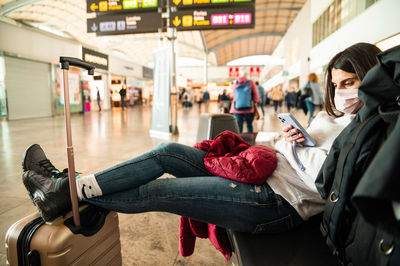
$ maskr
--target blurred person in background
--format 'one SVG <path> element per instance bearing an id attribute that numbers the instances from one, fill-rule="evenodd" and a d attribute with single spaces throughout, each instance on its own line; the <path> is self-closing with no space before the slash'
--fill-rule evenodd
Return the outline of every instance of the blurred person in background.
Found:
<path id="1" fill-rule="evenodd" d="M 126 87 L 127 87 L 125 83 L 122 86 L 121 91 L 120 89 L 119 93 L 121 97 L 121 107 L 123 111 L 125 107 L 125 99 L 127 91 L 126 92 Z"/>
<path id="2" fill-rule="evenodd" d="M 262 117 L 264 117 L 265 113 L 264 109 L 265 99 L 265 91 L 263 87 L 264 86 L 259 85 L 259 83 L 257 80 L 255 83 L 257 87 L 258 91 L 259 99 L 258 105 L 260 108 L 262 112 Z"/>
<path id="3" fill-rule="evenodd" d="M 281 87 L 283 87 L 280 85 L 276 85 L 278 86 L 273 87 L 271 94 L 271 98 L 273 102 L 274 108 L 275 115 L 278 111 L 278 108 L 281 104 L 283 99 L 283 95 Z"/>
<path id="4" fill-rule="evenodd" d="M 310 124 L 314 116 L 314 111 L 316 106 L 320 106 L 323 102 L 323 98 L 319 83 L 318 84 L 319 79 L 317 75 L 315 73 L 311 73 L 307 76 L 308 81 L 301 89 L 302 95 L 306 95 L 307 96 L 304 100 L 307 108 L 309 118 L 308 119 L 308 124 Z"/>
<path id="5" fill-rule="evenodd" d="M 234 115 L 237 121 L 240 133 L 244 132 L 243 131 L 243 124 L 246 120 L 247 132 L 249 133 L 253 133 L 253 126 L 252 124 L 256 114 L 257 108 L 255 104 L 259 101 L 258 91 L 256 86 L 253 81 L 249 80 L 247 77 L 248 72 L 246 68 L 242 67 L 239 70 L 239 75 L 238 82 L 234 84 L 233 91 L 233 97 L 230 110 L 230 113 Z"/>

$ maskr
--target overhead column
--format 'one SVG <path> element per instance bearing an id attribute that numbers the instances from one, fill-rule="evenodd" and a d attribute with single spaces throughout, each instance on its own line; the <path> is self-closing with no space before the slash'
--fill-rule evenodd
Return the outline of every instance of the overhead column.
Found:
<path id="1" fill-rule="evenodd" d="M 208 49 L 207 45 L 203 31 L 200 32 L 200 33 L 203 45 L 204 53 L 204 83 L 207 84 L 208 84 Z"/>

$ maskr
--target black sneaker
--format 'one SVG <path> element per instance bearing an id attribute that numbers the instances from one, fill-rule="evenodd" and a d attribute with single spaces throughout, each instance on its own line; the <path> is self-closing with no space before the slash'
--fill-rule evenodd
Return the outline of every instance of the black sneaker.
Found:
<path id="1" fill-rule="evenodd" d="M 69 180 L 66 178 L 62 178 L 52 179 L 39 174 L 32 170 L 28 170 L 23 173 L 23 182 L 30 195 L 31 195 L 32 201 L 38 209 L 42 217 L 46 221 L 51 221 L 60 216 L 71 209 L 71 202 L 69 190 Z"/>
<path id="2" fill-rule="evenodd" d="M 66 169 L 61 172 L 48 160 L 42 148 L 38 144 L 34 144 L 27 148 L 23 155 L 22 166 L 24 171 L 32 170 L 41 175 L 45 177 L 52 178 L 63 178 L 68 176 Z"/>

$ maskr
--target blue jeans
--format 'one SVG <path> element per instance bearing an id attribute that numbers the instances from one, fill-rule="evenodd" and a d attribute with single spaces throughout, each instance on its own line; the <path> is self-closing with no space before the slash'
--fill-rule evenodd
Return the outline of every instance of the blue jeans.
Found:
<path id="1" fill-rule="evenodd" d="M 262 99 L 261 102 L 258 103 L 258 105 L 260 108 L 264 117 L 265 114 L 264 107 L 264 102 Z"/>
<path id="2" fill-rule="evenodd" d="M 239 129 L 239 132 L 242 133 L 243 131 L 243 125 L 244 121 L 246 121 L 247 129 L 248 133 L 253 133 L 253 127 L 252 123 L 254 119 L 254 113 L 244 113 L 240 114 L 236 113 L 233 113 L 237 121 Z"/>
<path id="3" fill-rule="evenodd" d="M 138 157 L 95 174 L 98 183 L 103 192 L 103 196 L 91 198 L 84 201 L 107 209 L 125 213 L 139 213 L 153 211 L 168 212 L 239 231 L 246 232 L 261 233 L 266 232 L 271 233 L 287 231 L 298 225 L 302 220 L 293 207 L 280 196 L 274 193 L 268 185 L 258 186 L 236 182 L 212 175 L 205 167 L 203 161 L 206 152 L 192 147 L 174 143 L 165 143 Z M 165 173 L 173 174 L 176 178 L 158 178 Z"/>
<path id="4" fill-rule="evenodd" d="M 314 103 L 312 103 L 310 98 L 306 98 L 305 101 L 305 102 L 309 115 L 308 123 L 310 123 L 312 119 L 314 113 L 315 107 Z"/>
<path id="5" fill-rule="evenodd" d="M 121 106 L 122 110 L 124 110 L 125 104 L 125 97 L 122 97 L 121 95 Z"/>
<path id="6" fill-rule="evenodd" d="M 273 100 L 274 107 L 274 111 L 277 112 L 278 110 L 279 105 L 280 101 L 278 100 Z"/>

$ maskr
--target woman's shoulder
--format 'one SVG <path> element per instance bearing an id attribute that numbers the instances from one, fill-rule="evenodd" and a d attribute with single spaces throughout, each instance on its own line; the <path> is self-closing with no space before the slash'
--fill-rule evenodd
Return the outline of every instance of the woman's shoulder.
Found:
<path id="1" fill-rule="evenodd" d="M 316 128 L 324 128 L 324 126 L 326 126 L 330 124 L 335 124 L 335 117 L 330 115 L 325 111 L 319 111 L 312 121 L 307 130 L 307 131 Z"/>
<path id="2" fill-rule="evenodd" d="M 318 119 L 333 120 L 334 118 L 334 117 L 329 115 L 326 111 L 321 111 L 319 112 L 318 112 L 315 118 L 314 117 L 314 121 L 316 119 Z"/>
<path id="3" fill-rule="evenodd" d="M 344 124 L 348 124 L 354 119 L 356 115 L 354 114 L 344 114 L 343 116 L 335 118 L 335 120 L 337 123 Z"/>

